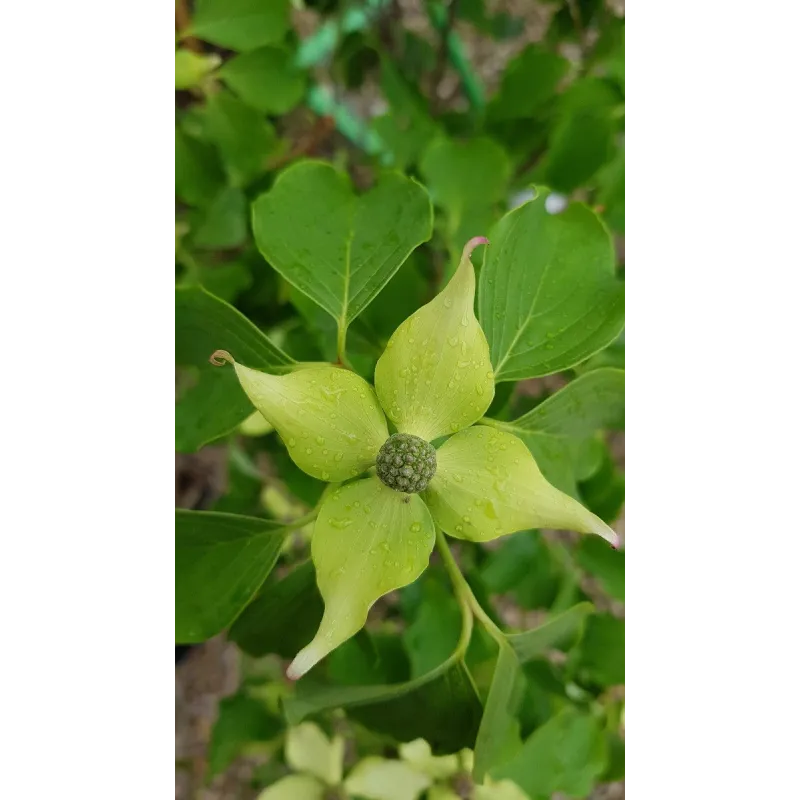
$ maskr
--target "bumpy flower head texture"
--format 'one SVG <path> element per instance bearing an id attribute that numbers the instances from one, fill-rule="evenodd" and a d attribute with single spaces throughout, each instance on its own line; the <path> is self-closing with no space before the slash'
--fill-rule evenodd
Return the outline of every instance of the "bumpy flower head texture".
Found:
<path id="1" fill-rule="evenodd" d="M 525 444 L 513 435 L 479 423 L 494 398 L 494 380 L 487 341 L 474 313 L 475 275 L 470 256 L 475 247 L 489 242 L 480 236 L 466 244 L 458 269 L 443 291 L 398 326 L 376 366 L 374 388 L 354 372 L 335 366 L 308 366 L 278 377 L 237 364 L 229 353 L 220 350 L 211 357 L 214 364 L 233 363 L 241 386 L 257 410 L 277 430 L 296 466 L 319 480 L 341 483 L 325 497 L 314 526 L 310 551 L 325 609 L 319 629 L 311 642 L 299 652 L 287 670 L 288 678 L 297 679 L 364 626 L 370 608 L 378 598 L 417 579 L 427 566 L 434 544 L 436 525 L 450 536 L 475 541 L 486 541 L 521 530 L 539 527 L 562 528 L 600 535 L 616 546 L 616 534 L 600 519 L 546 481 Z M 450 436 L 436 451 L 430 442 L 444 436 Z M 399 431 L 390 437 L 387 416 Z M 363 476 L 373 466 L 376 474 Z"/>

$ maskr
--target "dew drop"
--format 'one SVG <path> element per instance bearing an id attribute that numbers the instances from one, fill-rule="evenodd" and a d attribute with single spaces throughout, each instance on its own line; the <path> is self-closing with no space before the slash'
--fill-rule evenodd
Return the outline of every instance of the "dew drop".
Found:
<path id="1" fill-rule="evenodd" d="M 315 440 L 318 445 L 324 445 L 325 441 L 324 437 L 321 436 L 317 436 Z"/>
<path id="2" fill-rule="evenodd" d="M 334 528 L 341 529 L 347 528 L 348 526 L 352 524 L 352 520 L 348 518 L 331 518 L 330 523 Z"/>
<path id="3" fill-rule="evenodd" d="M 296 440 L 293 438 L 289 438 L 288 440 L 288 444 L 291 448 L 292 447 L 296 445 Z"/>
<path id="4" fill-rule="evenodd" d="M 313 449 L 309 447 L 305 449 L 305 453 L 310 455 L 311 453 L 312 455 Z"/>
<path id="5" fill-rule="evenodd" d="M 444 300 L 444 304 L 446 308 L 451 308 L 452 306 L 452 299 L 448 297 L 447 296 Z"/>
<path id="6" fill-rule="evenodd" d="M 337 452 L 334 456 L 334 460 L 338 462 L 342 460 L 343 458 L 343 453 L 341 452 Z"/>
<path id="7" fill-rule="evenodd" d="M 415 522 L 411 524 L 410 529 L 413 532 L 417 532 L 421 530 L 421 525 L 419 522 Z"/>

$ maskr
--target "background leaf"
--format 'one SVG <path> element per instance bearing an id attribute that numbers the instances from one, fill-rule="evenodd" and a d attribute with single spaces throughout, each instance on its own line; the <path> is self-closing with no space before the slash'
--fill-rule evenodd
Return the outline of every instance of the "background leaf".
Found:
<path id="1" fill-rule="evenodd" d="M 241 363 L 263 371 L 284 372 L 295 362 L 275 345 L 236 309 L 198 286 L 176 288 L 175 322 L 176 326 L 176 361 L 179 365 L 199 367 L 199 383 L 182 396 L 176 408 L 176 450 L 190 452 L 209 442 L 234 430 L 254 409 L 241 388 L 232 369 L 219 368 L 209 364 L 209 358 L 216 349 L 227 349 Z"/>
<path id="2" fill-rule="evenodd" d="M 519 380 L 564 370 L 586 359 L 613 341 L 623 328 L 624 286 L 614 275 L 614 254 L 609 234 L 593 211 L 578 203 L 573 203 L 562 213 L 555 215 L 546 212 L 545 201 L 550 192 L 543 189 L 535 199 L 508 213 L 492 230 L 479 280 L 478 316 L 489 343 L 497 381 Z"/>
<path id="3" fill-rule="evenodd" d="M 297 567 L 280 580 L 268 582 L 236 620 L 227 636 L 245 652 L 256 657 L 274 653 L 284 658 L 291 658 L 313 638 L 323 614 L 323 603 L 316 586 L 313 564 L 309 561 Z"/>
<path id="4" fill-rule="evenodd" d="M 294 107 L 304 96 L 306 80 L 304 74 L 293 66 L 293 55 L 283 47 L 266 46 L 237 56 L 227 62 L 219 71 L 218 75 L 245 103 L 264 113 L 282 114 Z"/>
<path id="5" fill-rule="evenodd" d="M 220 513 L 176 510 L 175 533 L 176 594 L 175 603 L 176 643 L 203 642 L 226 627 L 248 603 L 273 567 L 286 536 L 286 527 L 266 520 Z"/>
<path id="6" fill-rule="evenodd" d="M 289 23 L 289 0 L 197 0 L 193 21 L 190 31 L 191 34 L 212 43 L 235 50 L 243 51 L 279 41 L 287 30 Z"/>
<path id="7" fill-rule="evenodd" d="M 241 692 L 220 701 L 217 720 L 212 730 L 208 751 L 207 775 L 209 779 L 223 771 L 240 755 L 246 746 L 256 742 L 266 742 L 276 737 L 285 727 L 284 721 L 268 711 L 263 702 Z"/>
<path id="8" fill-rule="evenodd" d="M 535 731 L 527 740 L 522 748 L 510 762 L 492 771 L 492 777 L 499 779 L 506 778 L 513 781 L 532 797 L 549 796 L 556 792 L 562 792 L 572 797 L 585 797 L 592 790 L 595 780 L 604 772 L 607 757 L 605 740 L 597 722 L 591 717 L 573 708 L 566 708 Z"/>

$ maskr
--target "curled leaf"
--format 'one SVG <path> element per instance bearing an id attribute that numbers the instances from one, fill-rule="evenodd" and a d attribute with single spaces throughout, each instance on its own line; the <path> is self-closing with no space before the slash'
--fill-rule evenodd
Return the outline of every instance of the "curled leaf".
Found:
<path id="1" fill-rule="evenodd" d="M 376 366 L 375 377 L 376 392 L 386 413 L 399 430 L 429 440 L 461 430 L 476 422 L 488 408 L 494 396 L 494 381 L 487 342 L 474 313 L 475 273 L 469 255 L 478 245 L 489 243 L 484 237 L 477 237 L 466 243 L 457 272 L 442 292 L 403 322 L 393 334 Z"/>
<path id="2" fill-rule="evenodd" d="M 437 471 L 423 496 L 437 524 L 449 535 L 473 541 L 486 541 L 521 530 L 540 527 L 572 530 L 584 533 L 595 533 L 617 546 L 617 534 L 601 520 L 575 500 L 546 482 L 527 447 L 514 435 L 485 426 L 476 426 L 452 436 L 437 452 Z"/>
<path id="3" fill-rule="evenodd" d="M 360 630 L 365 623 L 369 609 L 380 596 L 414 581 L 426 569 L 435 539 L 434 525 L 429 512 L 418 495 L 406 495 L 384 486 L 376 476 L 338 488 L 324 501 L 315 525 L 311 549 L 319 589 L 325 604 L 323 619 L 313 641 L 299 652 L 287 670 L 289 679 L 297 680 L 330 652 Z"/>
<path id="4" fill-rule="evenodd" d="M 285 444 L 292 459 L 302 471 L 320 480 L 337 482 L 352 478 L 374 464 L 379 449 L 389 435 L 385 419 L 372 387 L 354 372 L 331 366 L 313 367 L 278 376 L 257 371 L 234 362 L 236 373 L 243 389 L 255 407 L 278 432 Z M 212 357 L 212 364 L 232 360 L 229 353 L 218 351 Z"/>

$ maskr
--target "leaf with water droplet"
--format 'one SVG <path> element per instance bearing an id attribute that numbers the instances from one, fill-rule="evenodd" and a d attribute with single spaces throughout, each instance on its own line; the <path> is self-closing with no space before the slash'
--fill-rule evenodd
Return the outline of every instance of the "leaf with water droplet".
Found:
<path id="1" fill-rule="evenodd" d="M 479 237 L 467 243 L 457 272 L 442 292 L 402 323 L 392 336 L 393 348 L 386 350 L 377 363 L 375 374 L 376 391 L 388 415 L 401 432 L 413 434 L 429 441 L 442 435 L 463 429 L 478 420 L 489 406 L 493 397 L 493 384 L 482 377 L 492 370 L 486 340 L 474 314 L 475 272 L 469 256 L 474 248 L 486 241 Z M 478 411 L 474 407 L 474 387 L 476 380 L 487 386 Z M 412 363 L 418 360 L 420 364 L 416 372 L 410 372 Z M 460 352 L 455 345 L 461 342 Z"/>
<path id="2" fill-rule="evenodd" d="M 300 469 L 318 479 L 341 481 L 358 475 L 374 463 L 378 450 L 388 437 L 386 421 L 373 390 L 362 378 L 351 371 L 331 366 L 305 368 L 282 376 L 270 375 L 235 363 L 236 373 L 243 389 L 258 410 L 276 429 L 287 446 L 290 456 Z M 325 412 L 329 406 L 328 396 L 333 392 L 347 400 L 338 405 L 333 420 Z M 295 436 L 302 440 L 299 445 Z"/>
<path id="3" fill-rule="evenodd" d="M 524 443 L 512 434 L 491 429 L 488 438 L 478 426 L 455 434 L 437 452 L 437 471 L 423 495 L 436 523 L 448 534 L 473 541 L 486 541 L 520 530 L 543 527 L 598 534 L 614 545 L 617 541 L 617 534 L 601 520 L 573 499 L 547 482 Z M 475 498 L 481 498 L 485 504 L 485 513 L 474 514 Z M 467 479 L 461 482 L 456 481 L 456 470 L 467 475 Z M 501 483 L 494 475 L 499 470 L 505 476 Z M 500 449 L 501 444 L 506 444 L 506 451 Z"/>
<path id="4" fill-rule="evenodd" d="M 325 612 L 316 637 L 295 657 L 286 674 L 293 679 L 299 678 L 332 650 L 363 628 L 370 607 L 382 595 L 413 582 L 426 568 L 435 538 L 435 532 L 430 513 L 418 495 L 408 496 L 387 487 L 375 476 L 345 486 L 324 501 L 314 528 L 311 550 L 319 589 L 325 603 Z M 347 512 L 347 507 L 354 508 L 357 502 L 370 508 L 370 514 Z"/>
<path id="5" fill-rule="evenodd" d="M 287 168 L 278 178 L 270 191 L 258 198 L 253 205 L 253 230 L 258 247 L 272 267 L 336 319 L 340 329 L 345 329 L 371 302 L 417 246 L 430 238 L 432 230 L 432 209 L 427 192 L 419 183 L 398 173 L 386 173 L 369 192 L 359 196 L 354 193 L 348 178 L 327 163 L 306 160 Z"/>

